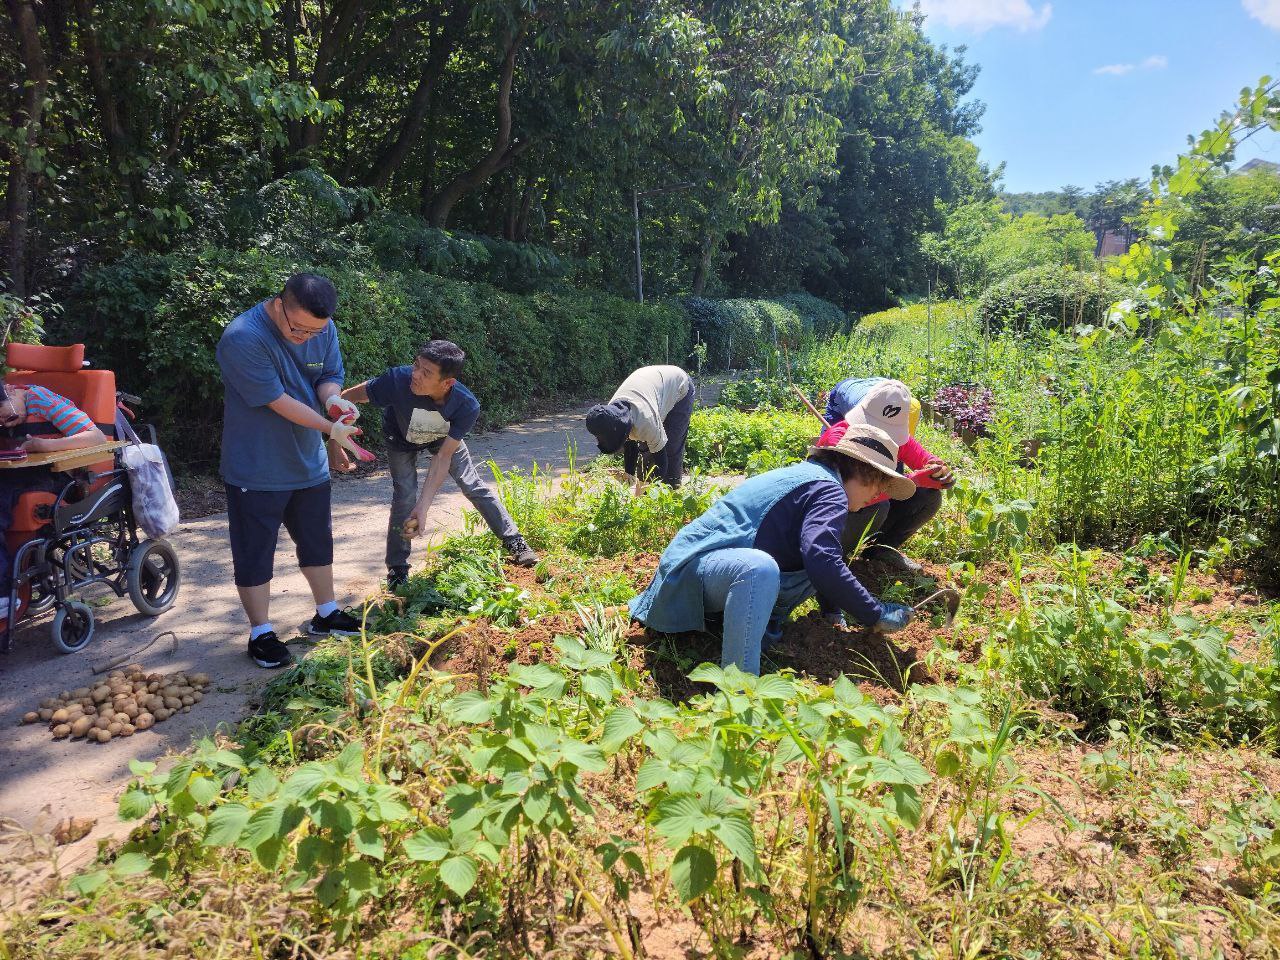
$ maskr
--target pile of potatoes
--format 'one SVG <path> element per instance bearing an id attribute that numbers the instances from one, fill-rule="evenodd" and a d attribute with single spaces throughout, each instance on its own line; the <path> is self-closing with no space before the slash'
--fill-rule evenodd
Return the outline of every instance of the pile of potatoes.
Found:
<path id="1" fill-rule="evenodd" d="M 25 713 L 23 723 L 47 722 L 55 739 L 74 738 L 104 743 L 116 737 L 126 737 L 167 719 L 179 711 L 187 712 L 202 699 L 210 680 L 208 674 L 177 672 L 166 676 L 158 673 L 145 674 L 141 664 L 131 664 L 112 673 L 92 687 L 82 687 L 42 701 L 38 710 Z"/>

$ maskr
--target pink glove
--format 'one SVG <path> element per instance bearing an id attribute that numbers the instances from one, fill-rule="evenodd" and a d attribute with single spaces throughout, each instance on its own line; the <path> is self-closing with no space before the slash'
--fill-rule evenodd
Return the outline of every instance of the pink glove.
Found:
<path id="1" fill-rule="evenodd" d="M 374 454 L 355 443 L 353 437 L 361 433 L 360 429 L 351 424 L 340 421 L 335 421 L 330 428 L 330 437 L 340 446 L 353 454 L 362 462 L 371 462 L 376 459 Z"/>

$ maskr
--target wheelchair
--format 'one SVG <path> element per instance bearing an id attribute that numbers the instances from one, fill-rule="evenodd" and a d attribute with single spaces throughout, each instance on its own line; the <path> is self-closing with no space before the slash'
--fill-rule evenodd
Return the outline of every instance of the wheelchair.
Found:
<path id="1" fill-rule="evenodd" d="M 173 607 L 181 585 L 181 569 L 175 550 L 166 540 L 141 538 L 133 514 L 130 480 L 117 451 L 105 453 L 103 460 L 63 474 L 68 480 L 57 492 L 31 491 L 18 495 L 6 539 L 13 562 L 8 619 L 0 621 L 0 650 L 11 651 L 15 627 L 52 610 L 51 632 L 54 646 L 65 654 L 83 650 L 93 639 L 95 624 L 93 607 L 77 598 L 90 587 L 105 586 L 121 597 L 127 595 L 141 614 L 154 617 Z M 40 385 L 67 397 L 89 416 L 108 439 L 115 438 L 117 416 L 133 416 L 126 404 L 137 399 L 117 392 L 114 372 L 84 368 L 84 344 L 59 347 L 12 343 L 6 347 L 7 383 L 19 386 Z M 28 435 L 59 434 L 53 426 L 30 418 L 16 430 Z M 154 443 L 155 427 L 140 424 L 134 431 Z"/>

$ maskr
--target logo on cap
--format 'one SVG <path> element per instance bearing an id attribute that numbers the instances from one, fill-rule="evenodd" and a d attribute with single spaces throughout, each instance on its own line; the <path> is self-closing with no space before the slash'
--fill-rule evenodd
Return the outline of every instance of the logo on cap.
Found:
<path id="1" fill-rule="evenodd" d="M 902 410 L 900 406 L 892 404 L 886 404 L 882 410 L 882 416 L 887 419 L 896 417 L 901 414 Z"/>

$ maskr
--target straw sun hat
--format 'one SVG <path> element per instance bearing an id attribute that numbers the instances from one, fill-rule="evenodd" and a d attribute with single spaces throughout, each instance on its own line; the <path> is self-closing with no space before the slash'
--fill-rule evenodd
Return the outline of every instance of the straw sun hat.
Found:
<path id="1" fill-rule="evenodd" d="M 829 449 L 868 464 L 889 478 L 887 492 L 890 498 L 896 500 L 906 500 L 915 493 L 916 487 L 911 479 L 899 473 L 897 469 L 898 444 L 884 431 L 876 427 L 840 421 L 827 429 L 810 449 L 810 454 Z"/>

